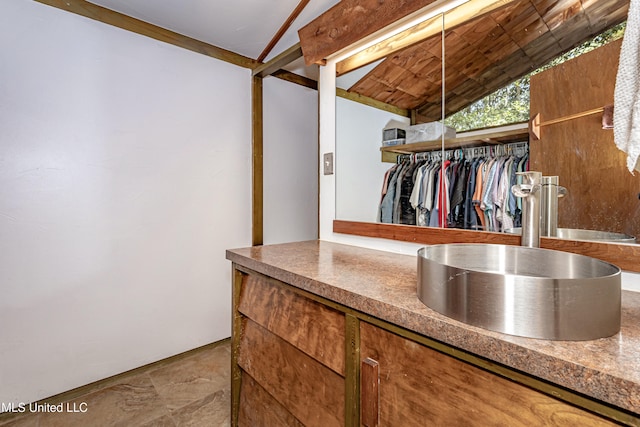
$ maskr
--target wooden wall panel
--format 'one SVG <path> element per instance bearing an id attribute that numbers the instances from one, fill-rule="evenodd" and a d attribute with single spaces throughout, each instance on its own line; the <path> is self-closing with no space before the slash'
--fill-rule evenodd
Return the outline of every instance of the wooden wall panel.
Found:
<path id="1" fill-rule="evenodd" d="M 345 373 L 345 318 L 342 313 L 308 299 L 276 284 L 274 280 L 253 274 L 244 276 L 244 288 L 240 300 L 239 311 L 263 327 L 277 335 L 344 377 Z"/>
<path id="2" fill-rule="evenodd" d="M 303 424 L 310 427 L 320 427 L 343 426 L 345 422 L 345 383 L 343 378 L 337 374 L 256 323 L 247 319 L 241 339 L 238 360 L 238 365 Z"/>
<path id="3" fill-rule="evenodd" d="M 567 197 L 559 200 L 559 227 L 598 230 L 622 233 L 640 237 L 640 174 L 633 175 L 626 169 L 626 155 L 615 146 L 612 130 L 602 130 L 602 114 L 596 114 L 582 118 L 542 127 L 540 141 L 530 141 L 531 162 L 530 169 L 540 171 L 545 175 L 558 175 L 560 184 L 568 189 Z M 571 115 L 612 104 L 621 42 L 617 41 L 533 76 L 531 80 L 531 116 L 540 113 L 542 122 Z"/>
<path id="4" fill-rule="evenodd" d="M 371 358 L 379 363 L 380 425 L 394 426 L 428 425 L 441 426 L 532 426 L 536 425 L 555 426 L 596 426 L 616 425 L 590 413 L 508 380 L 366 323 L 361 322 L 361 359 Z"/>

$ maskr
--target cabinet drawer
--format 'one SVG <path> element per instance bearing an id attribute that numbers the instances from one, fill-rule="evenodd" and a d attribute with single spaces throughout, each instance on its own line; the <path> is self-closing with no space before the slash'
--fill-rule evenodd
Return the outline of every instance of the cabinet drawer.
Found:
<path id="1" fill-rule="evenodd" d="M 281 426 L 294 427 L 305 427 L 289 411 L 276 400 L 250 376 L 245 373 L 242 378 L 242 385 L 240 393 L 240 405 L 238 423 L 238 427 L 253 427 L 260 426 L 277 427 Z"/>
<path id="2" fill-rule="evenodd" d="M 260 275 L 249 274 L 243 276 L 242 289 L 240 297 L 239 312 L 320 362 L 342 376 L 345 377 L 345 319 L 344 314 L 291 291 L 286 285 L 272 279 Z"/>
<path id="3" fill-rule="evenodd" d="M 363 414 L 362 419 L 368 426 L 387 425 L 405 425 L 524 426 L 542 425 L 561 426 L 575 425 L 586 426 L 616 425 L 595 415 L 539 392 L 369 324 L 362 322 L 360 327 L 361 339 L 361 360 L 363 364 L 363 375 L 376 378 L 363 378 L 361 409 L 374 412 Z"/>
<path id="4" fill-rule="evenodd" d="M 238 365 L 243 369 L 241 390 L 247 386 L 246 375 L 251 376 L 278 404 L 276 409 L 268 408 L 267 412 L 286 408 L 290 414 L 306 426 L 328 427 L 344 425 L 345 413 L 345 385 L 344 378 L 288 343 L 249 319 L 244 319 L 244 326 L 239 348 Z M 261 417 L 268 416 L 268 414 L 257 414 Z M 267 399 L 262 402 L 267 402 L 272 399 Z"/>

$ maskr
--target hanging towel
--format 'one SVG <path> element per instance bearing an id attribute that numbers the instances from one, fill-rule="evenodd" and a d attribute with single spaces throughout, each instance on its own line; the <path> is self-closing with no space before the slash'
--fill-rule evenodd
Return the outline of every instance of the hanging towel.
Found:
<path id="1" fill-rule="evenodd" d="M 627 167 L 632 174 L 635 169 L 640 171 L 638 160 L 640 153 L 640 0 L 630 0 L 627 24 L 622 44 L 616 81 L 614 97 L 614 138 L 616 146 L 627 154 Z"/>

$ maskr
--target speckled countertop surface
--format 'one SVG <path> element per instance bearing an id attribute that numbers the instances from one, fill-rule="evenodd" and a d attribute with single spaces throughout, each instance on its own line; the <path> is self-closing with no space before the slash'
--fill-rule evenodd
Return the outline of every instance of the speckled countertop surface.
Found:
<path id="1" fill-rule="evenodd" d="M 622 300 L 622 325 L 620 333 L 608 338 L 581 342 L 537 340 L 507 335 L 467 325 L 444 316 L 428 308 L 418 299 L 416 291 L 417 275 L 417 261 L 416 257 L 321 241 L 304 242 L 227 250 L 227 258 L 235 263 L 344 305 L 437 340 L 633 412 L 640 413 L 640 293 L 623 291 Z"/>

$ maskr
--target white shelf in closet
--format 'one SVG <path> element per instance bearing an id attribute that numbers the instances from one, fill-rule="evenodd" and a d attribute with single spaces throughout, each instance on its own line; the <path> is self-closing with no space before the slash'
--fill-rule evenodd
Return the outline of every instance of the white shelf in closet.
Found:
<path id="1" fill-rule="evenodd" d="M 527 142 L 529 139 L 529 124 L 527 122 L 503 126 L 483 129 L 461 133 L 458 137 L 444 140 L 445 149 L 450 149 L 518 142 Z M 435 140 L 409 144 L 405 144 L 393 146 L 381 147 L 382 162 L 396 163 L 398 155 L 416 153 L 436 150 L 441 148 L 442 140 Z"/>

